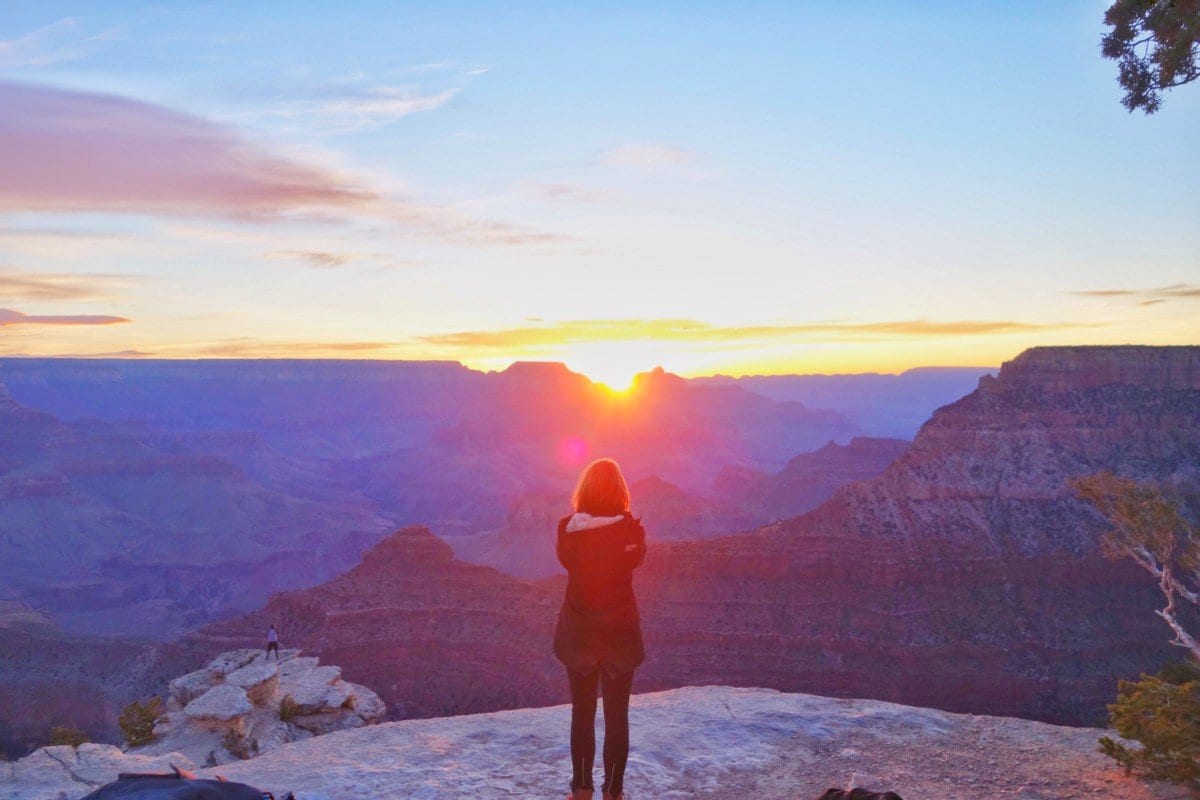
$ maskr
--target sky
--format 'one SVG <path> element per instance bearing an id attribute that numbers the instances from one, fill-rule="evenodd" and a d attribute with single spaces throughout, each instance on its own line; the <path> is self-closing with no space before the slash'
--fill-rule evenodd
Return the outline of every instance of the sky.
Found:
<path id="1" fill-rule="evenodd" d="M 557 360 L 613 385 L 658 364 L 681 374 L 898 371 L 924 365 L 994 366 L 1037 344 L 1200 343 L 1200 85 L 1180 87 L 1149 117 L 1122 108 L 1114 63 L 1099 57 L 1104 2 L 510 3 L 6 2 L 0 8 L 0 355 L 449 359 L 492 370 L 519 360 Z"/>

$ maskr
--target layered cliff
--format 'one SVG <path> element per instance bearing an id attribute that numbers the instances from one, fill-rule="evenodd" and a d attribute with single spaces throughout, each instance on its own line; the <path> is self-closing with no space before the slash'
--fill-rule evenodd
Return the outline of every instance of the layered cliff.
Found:
<path id="1" fill-rule="evenodd" d="M 1104 469 L 1141 480 L 1165 481 L 1194 496 L 1200 488 L 1200 391 L 1196 384 L 1200 348 L 1040 348 L 1021 354 L 968 396 L 935 412 L 906 451 L 877 478 L 845 487 L 819 509 L 749 537 L 658 548 L 648 556 L 641 583 L 650 646 L 658 655 L 645 671 L 654 686 L 715 680 L 884 698 L 957 710 L 1021 715 L 1072 722 L 1100 720 L 1117 678 L 1134 676 L 1173 657 L 1165 628 L 1152 611 L 1162 602 L 1151 579 L 1129 563 L 1106 562 L 1096 548 L 1105 523 L 1072 496 L 1066 479 Z"/>

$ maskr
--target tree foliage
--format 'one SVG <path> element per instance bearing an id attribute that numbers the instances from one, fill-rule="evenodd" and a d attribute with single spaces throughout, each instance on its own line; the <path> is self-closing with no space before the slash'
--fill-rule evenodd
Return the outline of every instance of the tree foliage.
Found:
<path id="1" fill-rule="evenodd" d="M 154 697 L 144 703 L 135 701 L 126 706 L 117 721 L 128 746 L 135 747 L 150 743 L 155 740 L 154 727 L 165 718 L 164 707 L 162 699 L 158 697 Z"/>
<path id="2" fill-rule="evenodd" d="M 1106 472 L 1069 481 L 1078 496 L 1099 510 L 1113 526 L 1101 539 L 1102 552 L 1109 558 L 1131 558 L 1156 578 L 1168 605 L 1157 612 L 1168 624 L 1175 635 L 1172 643 L 1187 650 L 1190 657 L 1185 663 L 1169 666 L 1156 675 L 1142 675 L 1139 681 L 1119 681 L 1117 701 L 1109 706 L 1111 726 L 1126 740 L 1137 742 L 1139 746 L 1105 736 L 1099 740 L 1100 750 L 1130 770 L 1136 770 L 1150 778 L 1168 780 L 1200 789 L 1200 644 L 1180 618 L 1180 605 L 1200 607 L 1200 538 L 1191 520 L 1183 497 Z"/>
<path id="3" fill-rule="evenodd" d="M 1181 618 L 1180 602 L 1200 608 L 1200 535 L 1185 513 L 1182 498 L 1168 495 L 1156 488 L 1105 472 L 1073 480 L 1069 483 L 1080 498 L 1091 504 L 1107 518 L 1113 527 L 1101 538 L 1102 552 L 1111 559 L 1130 558 L 1156 578 L 1168 604 L 1156 613 L 1166 621 L 1175 635 L 1172 643 L 1188 650 L 1193 659 L 1200 660 L 1200 640 L 1188 630 Z"/>
<path id="4" fill-rule="evenodd" d="M 1121 737 L 1141 743 L 1139 748 L 1104 736 L 1099 740 L 1100 750 L 1131 771 L 1135 770 L 1151 779 L 1167 780 L 1200 789 L 1200 667 L 1193 662 L 1167 668 L 1155 676 L 1143 675 L 1139 681 L 1120 681 L 1117 701 L 1109 706 L 1112 726 Z"/>
<path id="5" fill-rule="evenodd" d="M 1162 91 L 1197 80 L 1200 74 L 1200 0 L 1115 0 L 1105 13 L 1105 23 L 1110 29 L 1103 37 L 1101 45 L 1103 57 L 1118 61 L 1120 86 L 1126 91 L 1121 103 L 1131 112 L 1140 109 L 1148 115 L 1160 109 Z"/>
<path id="6" fill-rule="evenodd" d="M 66 726 L 55 726 L 50 730 L 49 741 L 49 745 L 67 745 L 75 747 L 90 741 L 88 734 L 83 730 Z"/>

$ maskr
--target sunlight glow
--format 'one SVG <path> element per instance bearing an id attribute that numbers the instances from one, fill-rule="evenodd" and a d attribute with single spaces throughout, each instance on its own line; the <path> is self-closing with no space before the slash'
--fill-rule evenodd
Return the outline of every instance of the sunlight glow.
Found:
<path id="1" fill-rule="evenodd" d="M 646 340 L 611 342 L 601 341 L 583 344 L 573 344 L 563 360 L 569 368 L 584 375 L 618 393 L 626 392 L 631 388 L 634 378 L 638 373 L 648 371 L 661 362 L 663 354 L 663 343 Z"/>

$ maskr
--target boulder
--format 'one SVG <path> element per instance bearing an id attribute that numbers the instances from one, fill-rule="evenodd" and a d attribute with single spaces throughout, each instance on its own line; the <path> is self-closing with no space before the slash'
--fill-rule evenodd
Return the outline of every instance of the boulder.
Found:
<path id="1" fill-rule="evenodd" d="M 240 687 L 226 684 L 222 684 L 214 687 L 188 704 L 184 709 L 184 714 L 191 720 L 209 727 L 229 727 L 229 724 L 251 711 L 253 707 L 245 690 Z"/>
<path id="2" fill-rule="evenodd" d="M 300 714 L 309 714 L 317 712 L 324 708 L 339 708 L 348 695 L 345 690 L 335 686 L 340 680 L 340 668 L 331 666 L 317 667 L 294 681 L 281 682 L 280 690 L 283 694 L 291 696 Z"/>
<path id="3" fill-rule="evenodd" d="M 278 684 L 279 669 L 278 665 L 270 662 L 259 661 L 240 668 L 225 676 L 225 684 L 237 686 L 245 690 L 251 703 L 257 706 L 267 705 L 276 692 Z"/>
<path id="4" fill-rule="evenodd" d="M 350 683 L 349 686 L 354 699 L 353 710 L 366 724 L 373 724 L 382 721 L 386 715 L 386 706 L 381 698 L 374 692 L 364 686 Z"/>
<path id="5" fill-rule="evenodd" d="M 175 701 L 181 709 L 213 687 L 216 681 L 211 671 L 206 668 L 188 673 L 172 680 L 169 685 L 170 700 Z"/>

